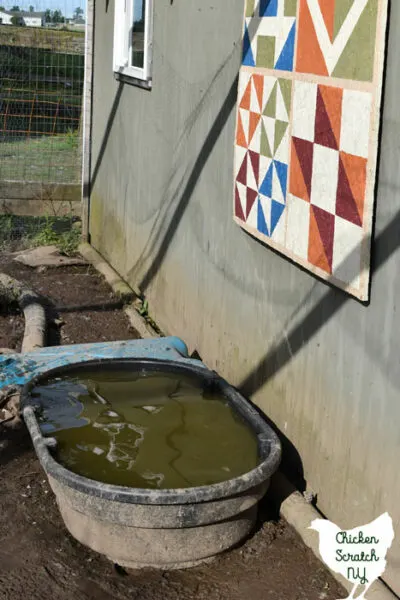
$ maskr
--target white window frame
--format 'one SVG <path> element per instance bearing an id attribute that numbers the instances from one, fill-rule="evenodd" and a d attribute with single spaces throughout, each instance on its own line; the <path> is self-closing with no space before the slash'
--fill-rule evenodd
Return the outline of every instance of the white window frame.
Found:
<path id="1" fill-rule="evenodd" d="M 113 60 L 113 68 L 114 72 L 127 77 L 147 82 L 151 82 L 152 60 L 153 15 L 153 0 L 145 0 L 144 52 L 144 60 L 143 69 L 132 65 L 132 39 L 131 30 L 133 22 L 133 4 L 134 0 L 115 0 L 114 33 Z"/>

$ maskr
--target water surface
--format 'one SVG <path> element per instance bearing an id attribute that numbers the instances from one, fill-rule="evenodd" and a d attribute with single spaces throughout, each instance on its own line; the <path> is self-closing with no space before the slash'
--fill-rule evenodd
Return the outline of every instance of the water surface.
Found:
<path id="1" fill-rule="evenodd" d="M 63 465 L 77 474 L 110 484 L 156 489 L 190 487 L 217 483 L 246 473 L 258 464 L 257 440 L 251 429 L 230 407 L 224 398 L 205 390 L 195 379 L 167 373 L 111 371 L 70 373 L 68 377 L 53 378 L 34 388 L 31 395 L 39 409 L 37 415 L 43 435 L 56 438 L 57 442 L 56 459 Z"/>

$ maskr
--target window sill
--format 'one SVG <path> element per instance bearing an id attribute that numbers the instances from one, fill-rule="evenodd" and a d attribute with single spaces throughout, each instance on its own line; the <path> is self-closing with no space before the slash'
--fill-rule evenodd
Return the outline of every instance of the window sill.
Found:
<path id="1" fill-rule="evenodd" d="M 152 89 L 152 80 L 145 80 L 118 72 L 114 72 L 114 78 L 118 81 L 144 89 L 148 91 Z"/>

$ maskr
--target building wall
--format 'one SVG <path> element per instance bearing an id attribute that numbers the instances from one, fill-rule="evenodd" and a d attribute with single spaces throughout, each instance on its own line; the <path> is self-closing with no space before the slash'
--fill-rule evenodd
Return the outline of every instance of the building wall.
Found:
<path id="1" fill-rule="evenodd" d="M 12 16 L 2 12 L 0 12 L 0 14 L 1 24 L 6 25 L 11 23 Z"/>
<path id="2" fill-rule="evenodd" d="M 398 73 L 400 58 L 400 3 L 392 2 L 375 234 L 371 302 L 368 307 L 325 285 L 245 234 L 232 221 L 236 79 L 240 64 L 243 0 L 231 0 L 228 11 L 223 0 L 156 1 L 155 12 L 153 90 L 149 92 L 115 80 L 112 73 L 113 1 L 96 6 L 92 138 L 92 185 L 90 205 L 90 234 L 92 243 L 131 284 L 147 294 L 151 314 L 166 332 L 180 335 L 205 361 L 256 402 L 279 429 L 285 442 L 285 464 L 318 495 L 319 508 L 342 527 L 349 528 L 370 521 L 386 510 L 393 516 L 398 536 L 390 556 L 386 580 L 400 595 L 400 473 L 398 466 L 400 443 L 400 361 L 397 349 L 400 330 L 400 269 L 398 248 L 400 241 L 400 114 L 398 110 Z"/>
<path id="3" fill-rule="evenodd" d="M 42 25 L 42 19 L 39 17 L 24 17 L 24 21 L 26 26 L 37 27 L 41 27 Z"/>

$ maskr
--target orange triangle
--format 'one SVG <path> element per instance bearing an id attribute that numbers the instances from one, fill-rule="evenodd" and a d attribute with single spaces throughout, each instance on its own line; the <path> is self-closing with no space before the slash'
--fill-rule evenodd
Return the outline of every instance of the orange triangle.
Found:
<path id="1" fill-rule="evenodd" d="M 294 144 L 292 139 L 291 161 L 290 178 L 290 193 L 297 197 L 302 199 L 308 201 L 310 200 L 304 178 L 303 174 L 297 154 Z"/>
<path id="2" fill-rule="evenodd" d="M 307 0 L 300 0 L 300 16 L 298 30 L 297 55 L 296 64 L 296 71 L 321 75 L 328 75 L 326 64 L 318 42 L 312 18 L 308 7 Z"/>
<path id="3" fill-rule="evenodd" d="M 247 148 L 247 144 L 240 113 L 239 112 L 238 117 L 237 133 L 236 140 L 236 144 L 245 148 Z"/>
<path id="4" fill-rule="evenodd" d="M 328 115 L 332 131 L 337 143 L 337 148 L 340 148 L 340 139 L 342 115 L 343 88 L 331 87 L 320 85 L 319 89 L 324 102 L 325 108 Z"/>
<path id="5" fill-rule="evenodd" d="M 257 113 L 251 112 L 250 111 L 249 128 L 249 145 L 251 141 L 252 140 L 253 136 L 261 117 L 261 115 Z"/>
<path id="6" fill-rule="evenodd" d="M 240 103 L 240 108 L 242 108 L 246 110 L 250 110 L 251 92 L 251 77 L 249 81 Z"/>
<path id="7" fill-rule="evenodd" d="M 308 251 L 308 258 L 309 262 L 315 266 L 320 268 L 326 272 L 331 274 L 331 269 L 324 249 L 316 219 L 314 215 L 313 210 L 310 210 L 309 244 Z"/>
<path id="8" fill-rule="evenodd" d="M 326 27 L 328 33 L 331 41 L 333 43 L 334 28 L 335 16 L 335 4 L 336 0 L 319 0 L 320 7 Z"/>
<path id="9" fill-rule="evenodd" d="M 264 81 L 262 76 L 260 75 L 254 75 L 253 78 L 255 88 L 260 109 L 260 113 L 262 111 L 263 103 L 263 97 Z"/>
<path id="10" fill-rule="evenodd" d="M 353 195 L 361 223 L 363 222 L 366 186 L 367 172 L 367 159 L 353 155 L 351 155 L 341 152 L 340 157 L 347 176 L 351 191 Z"/>

